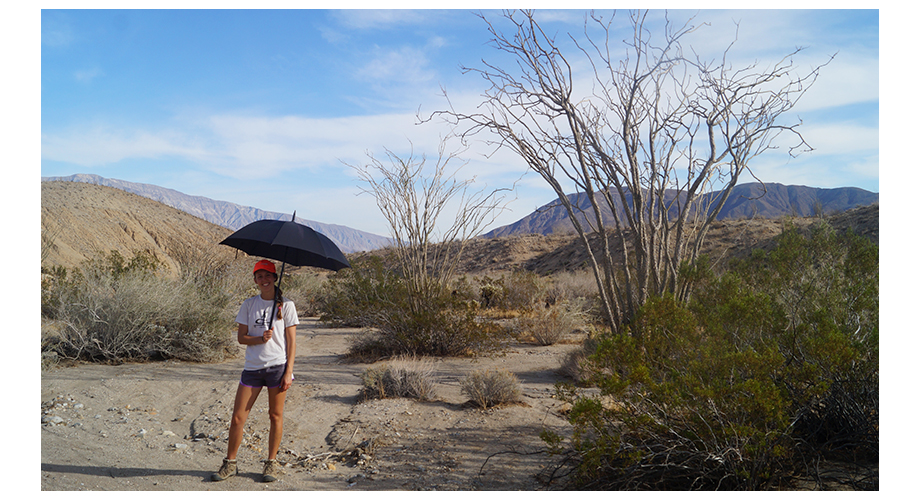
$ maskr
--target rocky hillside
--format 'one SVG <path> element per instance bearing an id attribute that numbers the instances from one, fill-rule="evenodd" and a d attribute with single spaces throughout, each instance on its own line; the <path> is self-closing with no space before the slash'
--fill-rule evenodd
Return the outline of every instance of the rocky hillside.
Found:
<path id="1" fill-rule="evenodd" d="M 837 214 L 856 207 L 870 205 L 879 201 L 879 194 L 852 187 L 827 189 L 767 183 L 764 189 L 761 183 L 749 183 L 736 186 L 718 216 L 718 220 L 756 218 L 775 218 L 787 215 L 805 217 L 820 214 Z M 555 200 L 515 223 L 492 230 L 483 236 L 490 238 L 512 235 L 566 233 L 574 231 L 565 209 Z M 574 194 L 569 196 L 574 205 L 588 212 L 592 209 L 586 196 Z M 612 211 L 603 214 L 604 223 L 613 224 Z M 720 196 L 720 192 L 715 192 L 700 203 L 710 202 Z M 671 203 L 675 198 L 675 192 L 671 192 L 665 203 Z M 677 217 L 677 211 L 673 208 L 669 217 Z"/>
<path id="2" fill-rule="evenodd" d="M 558 232 L 550 234 L 525 234 L 491 238 L 481 237 L 468 242 L 457 271 L 476 275 L 500 273 L 520 269 L 543 275 L 582 270 L 586 269 L 587 254 L 581 241 L 574 233 Z M 747 256 L 755 248 L 773 248 L 775 237 L 781 234 L 787 222 L 802 229 L 819 219 L 815 217 L 792 217 L 770 218 L 757 218 L 719 220 L 713 225 L 704 241 L 701 253 L 708 255 L 715 262 L 725 263 L 731 258 Z M 875 203 L 830 216 L 828 220 L 837 231 L 844 231 L 848 229 L 877 243 L 879 239 L 879 205 Z M 371 256 L 388 257 L 386 249 L 356 254 L 356 258 L 361 259 Z"/>
<path id="3" fill-rule="evenodd" d="M 115 250 L 128 259 L 137 252 L 150 251 L 171 270 L 180 269 L 178 261 L 186 256 L 214 253 L 233 255 L 235 250 L 217 244 L 233 232 L 232 231 L 153 200 L 117 189 L 85 183 L 65 182 L 41 182 L 41 227 L 42 267 L 56 266 L 75 267 L 86 259 L 99 256 Z"/>
<path id="4" fill-rule="evenodd" d="M 112 187 L 152 199 L 212 223 L 232 230 L 236 230 L 252 222 L 263 219 L 291 220 L 292 214 L 273 212 L 204 197 L 188 195 L 175 190 L 149 184 L 136 183 L 86 174 L 78 174 L 64 177 L 42 177 L 42 182 L 51 181 L 63 181 L 85 183 Z M 371 250 L 387 246 L 392 242 L 389 238 L 339 225 L 322 223 L 299 218 L 295 220 L 316 230 L 332 239 L 343 252 Z"/>

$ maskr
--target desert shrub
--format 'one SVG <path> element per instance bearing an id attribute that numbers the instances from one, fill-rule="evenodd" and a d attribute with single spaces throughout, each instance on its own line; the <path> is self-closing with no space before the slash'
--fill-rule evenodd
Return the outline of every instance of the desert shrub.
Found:
<path id="1" fill-rule="evenodd" d="M 797 438 L 815 453 L 830 457 L 870 461 L 878 459 L 879 371 L 878 360 L 879 290 L 878 284 L 879 268 L 878 245 L 851 232 L 838 235 L 828 223 L 820 222 L 810 226 L 808 236 L 793 227 L 780 236 L 778 246 L 768 254 L 759 252 L 735 266 L 734 273 L 742 277 L 749 285 L 773 298 L 782 318 L 782 327 L 777 338 L 779 351 L 786 361 L 780 380 L 791 400 L 797 421 L 795 425 Z"/>
<path id="2" fill-rule="evenodd" d="M 520 270 L 515 270 L 509 274 L 504 276 L 502 281 L 505 292 L 500 307 L 509 310 L 529 310 L 533 308 L 537 305 L 543 306 L 546 301 L 545 294 L 545 286 L 538 275 L 531 272 Z"/>
<path id="3" fill-rule="evenodd" d="M 491 351 L 497 347 L 505 335 L 504 330 L 492 322 L 479 319 L 473 310 L 451 307 L 422 312 L 417 312 L 399 305 L 391 309 L 382 311 L 378 318 L 374 329 L 360 334 L 352 342 L 350 353 L 354 356 L 367 357 L 399 354 L 425 356 L 449 356 L 470 355 Z"/>
<path id="4" fill-rule="evenodd" d="M 422 401 L 432 401 L 435 397 L 435 385 L 433 379 L 434 364 L 424 360 L 411 357 L 402 356 L 378 367 L 366 369 L 362 377 L 363 387 L 360 394 L 364 398 L 389 398 L 393 397 L 410 398 Z"/>
<path id="5" fill-rule="evenodd" d="M 599 335 L 595 328 L 590 328 L 587 335 L 577 347 L 567 352 L 563 355 L 560 368 L 559 373 L 573 380 L 579 386 L 587 385 L 591 376 L 590 370 L 586 366 L 589 357 L 596 352 L 599 340 Z"/>
<path id="6" fill-rule="evenodd" d="M 97 361 L 114 361 L 174 358 L 195 361 L 217 361 L 233 354 L 231 335 L 235 311 L 233 293 L 207 276 L 187 273 L 178 278 L 166 277 L 156 273 L 158 262 L 140 253 L 127 262 L 116 251 L 101 258 L 91 260 L 71 272 L 57 269 L 51 279 L 46 301 L 42 299 L 42 311 L 48 327 L 42 332 L 42 351 L 59 357 Z"/>
<path id="7" fill-rule="evenodd" d="M 560 436 L 544 433 L 550 450 L 573 459 L 572 487 L 615 489 L 764 489 L 786 487 L 797 473 L 815 473 L 803 467 L 829 457 L 877 464 L 878 444 L 877 247 L 852 235 L 838 235 L 823 225 L 805 236 L 793 229 L 785 232 L 772 252 L 759 252 L 696 289 L 689 307 L 669 295 L 649 300 L 638 312 L 625 335 L 603 335 L 585 365 L 598 395 L 581 397 L 576 389 L 560 386 L 560 395 L 574 405 L 568 417 L 575 428 L 569 449 L 562 446 Z"/>
<path id="8" fill-rule="evenodd" d="M 379 357 L 395 355 L 448 356 L 472 354 L 490 350 L 499 344 L 504 331 L 493 323 L 479 319 L 467 299 L 467 294 L 454 293 L 457 289 L 440 287 L 435 280 L 424 280 L 433 288 L 427 295 L 427 302 L 420 296 L 415 302 L 409 299 L 410 290 L 398 275 L 386 269 L 379 259 L 372 259 L 334 275 L 324 286 L 320 302 L 321 319 L 333 326 L 369 327 L 352 340 L 351 355 L 362 357 Z"/>
<path id="9" fill-rule="evenodd" d="M 478 279 L 467 275 L 463 275 L 458 277 L 456 281 L 452 284 L 451 291 L 451 296 L 460 303 L 472 308 L 476 308 L 480 306 L 481 296 L 480 284 L 478 283 Z"/>
<path id="10" fill-rule="evenodd" d="M 334 327 L 372 327 L 378 324 L 378 319 L 382 313 L 402 303 L 403 291 L 401 280 L 397 274 L 386 268 L 382 260 L 377 258 L 359 261 L 351 261 L 352 267 L 330 275 L 319 291 L 316 300 L 320 314 L 320 320 Z"/>
<path id="11" fill-rule="evenodd" d="M 499 405 L 517 402 L 521 394 L 520 383 L 514 374 L 505 370 L 478 370 L 470 373 L 461 380 L 461 392 L 466 395 L 476 404 L 483 409 Z"/>
<path id="12" fill-rule="evenodd" d="M 601 338 L 596 351 L 588 361 L 593 384 L 602 391 L 599 396 L 574 398 L 569 418 L 576 428 L 572 444 L 581 461 L 576 476 L 581 486 L 620 489 L 702 489 L 756 487 L 770 479 L 758 467 L 779 460 L 788 460 L 790 415 L 786 412 L 784 394 L 771 378 L 781 362 L 777 351 L 764 345 L 745 350 L 733 349 L 723 338 L 704 336 L 695 317 L 670 296 L 649 300 L 634 318 L 635 335 L 611 335 Z M 610 397 L 621 404 L 605 403 Z"/>
<path id="13" fill-rule="evenodd" d="M 566 301 L 557 303 L 543 308 L 536 309 L 528 315 L 518 318 L 516 327 L 520 336 L 526 336 L 532 339 L 537 343 L 545 346 L 557 343 L 567 335 L 576 331 L 586 324 L 581 309 L 578 305 L 579 301 L 570 302 Z"/>
<path id="14" fill-rule="evenodd" d="M 503 284 L 502 278 L 496 279 L 489 276 L 478 277 L 480 297 L 480 306 L 484 308 L 491 308 L 500 307 L 505 301 L 505 296 L 507 292 Z"/>
<path id="15" fill-rule="evenodd" d="M 128 262 L 116 249 L 109 253 L 87 261 L 83 265 L 93 275 L 106 274 L 112 281 L 126 274 L 153 274 L 163 265 L 155 255 L 148 251 L 136 253 Z M 80 268 L 76 268 L 71 272 L 63 266 L 54 266 L 48 269 L 42 268 L 42 287 L 41 304 L 42 316 L 53 319 L 60 306 L 60 301 L 63 296 L 72 292 L 74 287 L 85 287 L 85 278 Z"/>
<path id="16" fill-rule="evenodd" d="M 320 305 L 318 299 L 322 294 L 322 290 L 328 278 L 319 273 L 301 269 L 290 273 L 285 273 L 282 279 L 281 287 L 285 297 L 294 302 L 297 312 L 300 317 L 320 316 L 321 312 L 319 309 Z"/>
<path id="17" fill-rule="evenodd" d="M 489 276 L 483 276 L 477 279 L 479 287 L 481 307 L 489 309 L 493 308 L 505 310 L 516 310 L 527 311 L 532 309 L 537 305 L 546 305 L 546 286 L 537 274 L 527 271 L 517 269 L 509 273 L 496 278 Z"/>
<path id="18" fill-rule="evenodd" d="M 557 273 L 547 278 L 548 282 L 545 286 L 546 303 L 553 304 L 567 301 L 571 304 L 579 304 L 582 308 L 582 312 L 589 313 L 591 304 L 598 295 L 596 281 L 592 272 L 584 270 Z"/>

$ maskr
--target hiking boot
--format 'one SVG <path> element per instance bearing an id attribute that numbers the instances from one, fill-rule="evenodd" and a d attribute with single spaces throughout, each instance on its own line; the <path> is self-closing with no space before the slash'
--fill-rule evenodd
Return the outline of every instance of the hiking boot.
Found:
<path id="1" fill-rule="evenodd" d="M 281 473 L 280 466 L 276 460 L 265 460 L 262 478 L 262 482 L 271 482 L 276 481 L 280 477 Z"/>
<path id="2" fill-rule="evenodd" d="M 236 475 L 238 471 L 237 469 L 236 460 L 223 459 L 223 462 L 219 470 L 211 476 L 211 481 L 221 481 Z"/>

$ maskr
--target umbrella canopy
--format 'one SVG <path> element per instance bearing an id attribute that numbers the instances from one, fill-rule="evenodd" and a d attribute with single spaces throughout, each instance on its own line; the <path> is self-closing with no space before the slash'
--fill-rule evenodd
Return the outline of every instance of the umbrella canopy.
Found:
<path id="1" fill-rule="evenodd" d="M 243 251 L 250 255 L 277 260 L 297 266 L 312 266 L 336 271 L 351 266 L 345 256 L 329 238 L 307 226 L 291 221 L 265 219 L 253 222 L 235 232 L 220 243 Z"/>

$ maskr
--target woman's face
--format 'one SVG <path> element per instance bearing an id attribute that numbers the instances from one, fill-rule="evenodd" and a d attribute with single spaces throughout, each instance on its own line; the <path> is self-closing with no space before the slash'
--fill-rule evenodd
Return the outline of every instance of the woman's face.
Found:
<path id="1" fill-rule="evenodd" d="M 259 270 L 254 273 L 254 281 L 260 291 L 264 293 L 274 289 L 275 281 L 277 277 L 276 275 L 268 271 L 264 270 Z"/>

